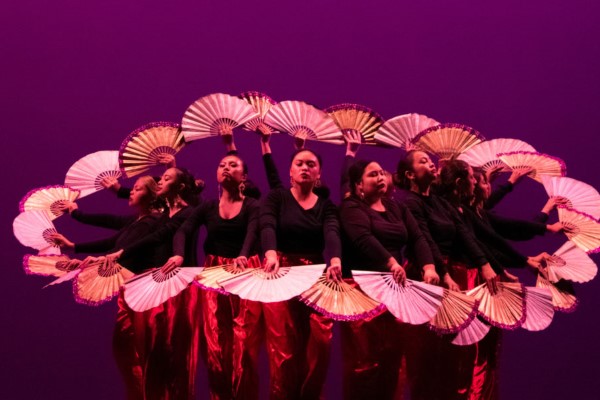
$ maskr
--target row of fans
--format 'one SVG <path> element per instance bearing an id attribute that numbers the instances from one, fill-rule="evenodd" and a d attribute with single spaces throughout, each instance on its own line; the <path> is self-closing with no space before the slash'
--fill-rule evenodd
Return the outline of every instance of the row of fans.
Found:
<path id="1" fill-rule="evenodd" d="M 471 300 L 461 299 L 461 295 L 445 291 L 439 299 L 450 311 L 430 314 L 420 309 L 421 302 L 403 297 L 383 298 L 385 293 L 410 293 L 383 274 L 366 273 L 384 283 L 380 292 L 370 292 L 360 272 L 354 278 L 372 299 L 351 286 L 319 280 L 319 272 L 309 286 L 298 292 L 308 304 L 337 319 L 357 319 L 378 311 L 382 303 L 402 320 L 427 322 L 436 314 L 442 321 L 446 315 L 448 325 L 432 323 L 442 331 L 455 332 L 459 326 L 467 337 L 476 337 L 472 331 L 482 333 L 485 325 L 472 318 L 476 307 L 485 318 L 487 310 L 505 310 L 508 314 L 496 318 L 489 316 L 490 323 L 513 328 L 524 322 L 525 308 L 530 315 L 542 315 L 538 321 L 551 321 L 553 310 L 572 310 L 577 303 L 573 294 L 561 287 L 560 280 L 587 282 L 596 275 L 597 267 L 587 254 L 600 250 L 600 196 L 594 188 L 582 182 L 566 177 L 566 166 L 560 159 L 538 152 L 527 143 L 514 139 L 495 139 L 487 141 L 474 129 L 458 124 L 443 124 L 420 114 L 406 114 L 384 121 L 378 114 L 366 107 L 352 104 L 337 105 L 322 111 L 304 102 L 286 101 L 277 104 L 265 94 L 249 92 L 237 97 L 224 94 L 213 94 L 200 98 L 186 110 L 181 124 L 158 122 L 145 125 L 131 133 L 123 142 L 119 151 L 102 151 L 88 155 L 77 161 L 67 172 L 64 185 L 34 189 L 24 197 L 20 204 L 21 213 L 14 221 L 14 233 L 22 244 L 39 250 L 39 256 L 26 256 L 24 265 L 29 273 L 58 276 L 56 283 L 74 278 L 75 297 L 88 304 L 97 304 L 110 299 L 133 274 L 120 266 L 106 261 L 67 273 L 64 267 L 68 261 L 48 238 L 55 231 L 52 220 L 61 215 L 59 204 L 65 201 L 72 201 L 102 189 L 101 180 L 106 177 L 135 176 L 160 163 L 164 155 L 175 155 L 189 142 L 207 137 L 232 134 L 234 128 L 240 126 L 247 130 L 265 133 L 285 132 L 299 139 L 343 143 L 349 133 L 359 133 L 363 143 L 428 151 L 441 159 L 457 157 L 485 170 L 500 167 L 504 170 L 523 168 L 531 169 L 529 176 L 543 184 L 549 196 L 566 198 L 568 207 L 558 208 L 559 219 L 568 227 L 567 236 L 571 240 L 555 252 L 546 270 L 549 281 L 539 275 L 536 288 L 524 288 L 517 284 L 512 291 L 509 283 L 501 296 L 495 295 L 486 300 L 473 292 Z M 229 270 L 224 267 L 214 270 L 184 269 L 166 277 L 154 270 L 129 280 L 128 296 L 134 309 L 139 304 L 152 304 L 162 298 L 150 290 L 140 291 L 147 294 L 135 301 L 133 287 L 151 282 L 174 284 L 177 276 L 185 278 L 181 284 L 158 292 L 169 293 L 194 281 L 202 285 L 205 279 L 213 279 L 210 288 L 224 291 L 230 278 L 234 282 L 244 276 L 271 284 L 261 284 L 248 293 L 227 289 L 243 297 L 258 291 L 261 295 L 251 300 L 271 301 L 269 291 L 277 292 L 278 279 L 261 280 L 262 272 L 255 269 L 241 276 L 220 276 Z M 409 286 L 419 293 L 439 293 L 442 289 L 413 281 Z M 548 324 L 525 322 L 532 329 L 541 329 Z M 505 297 L 519 292 L 520 302 Z M 295 275 L 292 268 L 282 275 L 292 279 Z M 540 298 L 550 299 L 550 310 Z M 437 304 L 426 296 L 424 304 Z M 322 290 L 328 290 L 329 296 L 322 296 Z"/>

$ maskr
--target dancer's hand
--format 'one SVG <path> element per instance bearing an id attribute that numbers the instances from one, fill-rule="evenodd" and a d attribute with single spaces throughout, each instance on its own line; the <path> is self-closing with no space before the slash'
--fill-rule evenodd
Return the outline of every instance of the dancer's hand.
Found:
<path id="1" fill-rule="evenodd" d="M 558 233 L 564 230 L 564 226 L 563 225 L 560 221 L 553 224 L 550 224 L 546 225 L 546 230 L 549 232 L 554 233 Z"/>
<path id="2" fill-rule="evenodd" d="M 78 209 L 78 207 L 77 203 L 65 200 L 61 200 L 63 201 L 58 201 L 55 206 L 57 210 L 64 212 L 68 212 L 70 215 L 74 210 Z"/>
<path id="3" fill-rule="evenodd" d="M 449 290 L 454 291 L 460 291 L 460 288 L 458 284 L 451 278 L 450 274 L 446 273 L 444 276 L 443 280 L 445 285 Z"/>
<path id="4" fill-rule="evenodd" d="M 172 168 L 176 166 L 176 160 L 174 155 L 167 153 L 163 153 L 159 155 L 158 155 L 157 159 L 159 163 L 167 167 L 168 168 Z"/>
<path id="5" fill-rule="evenodd" d="M 490 184 L 491 183 L 498 177 L 499 173 L 503 170 L 504 166 L 496 166 L 496 167 L 488 169 L 485 174 L 486 174 L 487 180 Z"/>
<path id="6" fill-rule="evenodd" d="M 163 274 L 167 274 L 180 267 L 183 263 L 183 257 L 179 256 L 180 255 L 177 255 L 170 257 L 165 264 L 161 267 L 161 271 Z"/>
<path id="7" fill-rule="evenodd" d="M 343 137 L 346 142 L 346 155 L 348 156 L 355 157 L 359 149 L 362 142 L 362 136 L 358 131 L 354 130 L 342 130 Z"/>
<path id="8" fill-rule="evenodd" d="M 432 264 L 428 264 L 423 267 L 423 281 L 426 283 L 434 285 L 439 285 L 440 281 L 440 277 L 439 276 L 435 270 L 435 266 Z"/>
<path id="9" fill-rule="evenodd" d="M 560 205 L 567 205 L 568 203 L 568 199 L 559 196 L 554 198 L 554 196 L 549 198 L 544 206 L 541 211 L 542 212 L 546 214 L 548 214 L 555 208 Z"/>
<path id="10" fill-rule="evenodd" d="M 53 233 L 48 236 L 48 239 L 54 243 L 56 245 L 60 247 L 73 248 L 75 247 L 75 244 L 63 235 L 59 233 Z"/>
<path id="11" fill-rule="evenodd" d="M 337 282 L 341 282 L 342 280 L 342 274 L 341 261 L 339 258 L 335 257 L 330 261 L 330 265 L 327 267 L 326 272 L 326 279 L 329 280 Z"/>
<path id="12" fill-rule="evenodd" d="M 498 279 L 497 275 L 494 271 L 489 263 L 488 263 L 481 267 L 481 273 L 483 278 L 486 282 L 487 286 L 489 290 L 492 294 L 496 294 L 498 291 L 498 287 L 497 283 Z"/>
<path id="13" fill-rule="evenodd" d="M 116 262 L 122 254 L 123 253 L 123 249 L 117 251 L 106 255 L 106 259 L 112 262 Z"/>
<path id="14" fill-rule="evenodd" d="M 224 144 L 226 148 L 226 152 L 236 151 L 237 149 L 235 145 L 233 136 L 233 132 L 230 128 L 229 130 L 225 130 L 221 133 L 220 133 L 223 143 Z"/>
<path id="15" fill-rule="evenodd" d="M 98 262 L 102 262 L 106 260 L 105 256 L 94 257 L 96 256 L 89 256 L 85 258 L 84 258 L 81 263 L 79 267 L 79 268 L 83 269 L 89 266 L 90 264 Z"/>
<path id="16" fill-rule="evenodd" d="M 510 273 L 505 269 L 502 273 L 501 276 L 502 280 L 508 282 L 514 283 L 519 282 L 519 278 L 516 276 Z"/>
<path id="17" fill-rule="evenodd" d="M 265 272 L 272 273 L 274 274 L 278 272 L 280 265 L 279 260 L 277 256 L 277 253 L 273 250 L 268 250 L 265 254 L 265 258 L 263 262 L 263 267 L 265 271 Z"/>
<path id="18" fill-rule="evenodd" d="M 404 285 L 406 281 L 406 273 L 404 269 L 400 264 L 396 263 L 395 263 L 390 269 L 393 275 L 394 280 L 399 284 L 403 286 L 405 286 Z"/>
<path id="19" fill-rule="evenodd" d="M 523 167 L 514 169 L 510 176 L 508 180 L 512 185 L 516 185 L 523 177 L 529 174 L 534 171 L 534 168 L 528 167 Z"/>
<path id="20" fill-rule="evenodd" d="M 234 263 L 237 270 L 243 271 L 247 268 L 248 262 L 248 261 L 247 257 L 243 256 L 240 256 L 235 259 L 234 258 Z"/>
<path id="21" fill-rule="evenodd" d="M 77 259 L 72 259 L 68 261 L 67 261 L 62 268 L 64 270 L 68 272 L 72 271 L 80 267 L 82 261 Z"/>
<path id="22" fill-rule="evenodd" d="M 108 189 L 116 193 L 121 187 L 121 185 L 116 177 L 109 176 L 111 177 L 105 177 L 100 180 L 100 185 L 106 189 Z"/>

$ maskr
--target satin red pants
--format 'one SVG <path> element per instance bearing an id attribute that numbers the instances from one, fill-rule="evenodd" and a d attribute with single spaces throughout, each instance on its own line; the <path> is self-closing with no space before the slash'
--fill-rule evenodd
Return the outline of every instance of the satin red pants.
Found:
<path id="1" fill-rule="evenodd" d="M 142 313 L 135 312 L 128 307 L 121 293 L 118 300 L 118 315 L 113 337 L 113 351 L 117 364 L 125 382 L 128 399 L 159 399 L 163 400 L 174 399 L 194 399 L 195 379 L 197 364 L 197 356 L 200 343 L 200 331 L 201 323 L 199 301 L 199 288 L 191 286 L 159 306 Z"/>
<path id="2" fill-rule="evenodd" d="M 234 398 L 243 399 L 258 399 L 258 381 L 257 364 L 258 352 L 261 341 L 265 340 L 269 362 L 270 376 L 270 399 L 318 399 L 326 378 L 329 361 L 333 321 L 317 313 L 300 302 L 296 299 L 281 302 L 269 303 L 255 302 L 241 299 L 239 305 L 239 311 L 234 320 Z M 288 265 L 310 264 L 310 261 L 298 258 L 280 257 L 281 266 Z"/>

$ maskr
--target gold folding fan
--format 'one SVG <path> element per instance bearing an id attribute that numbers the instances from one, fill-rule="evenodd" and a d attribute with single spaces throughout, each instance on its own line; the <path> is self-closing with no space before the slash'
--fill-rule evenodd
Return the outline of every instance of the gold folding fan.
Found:
<path id="1" fill-rule="evenodd" d="M 267 125 L 263 120 L 273 105 L 278 104 L 273 99 L 264 93 L 252 91 L 242 93 L 239 97 L 249 103 L 254 109 L 254 111 L 258 113 L 258 117 L 253 118 L 243 124 L 243 129 L 250 131 L 255 132 L 259 129 L 268 129 L 271 133 L 275 133 L 275 129 Z"/>
<path id="2" fill-rule="evenodd" d="M 73 202 L 79 197 L 80 191 L 72 189 L 69 187 L 61 185 L 53 185 L 34 189 L 27 193 L 20 202 L 19 207 L 20 212 L 32 210 L 39 210 L 46 211 L 50 219 L 53 220 L 64 213 L 61 209 L 61 205 L 67 202 Z"/>
<path id="3" fill-rule="evenodd" d="M 83 304 L 95 306 L 102 304 L 110 300 L 118 294 L 119 290 L 127 280 L 133 277 L 133 273 L 113 260 L 108 258 L 104 258 L 90 263 L 82 269 L 73 282 L 73 288 L 76 301 Z"/>
<path id="4" fill-rule="evenodd" d="M 346 103 L 332 106 L 324 110 L 329 116 L 330 115 L 345 136 L 349 131 L 358 132 L 362 139 L 362 143 L 372 145 L 376 144 L 374 139 L 375 133 L 384 122 L 382 118 L 373 110 L 364 106 L 356 104 Z"/>
<path id="5" fill-rule="evenodd" d="M 572 285 L 570 282 L 562 280 L 554 284 L 545 279 L 541 274 L 538 274 L 536 283 L 536 287 L 541 288 L 549 289 L 552 297 L 552 303 L 555 310 L 563 312 L 572 312 L 578 307 L 578 300 L 576 296 Z"/>
<path id="6" fill-rule="evenodd" d="M 431 329 L 441 334 L 446 334 L 457 333 L 468 325 L 473 319 L 477 315 L 478 303 L 474 298 L 463 293 L 444 289 L 444 293 L 441 306 L 429 323 Z"/>
<path id="7" fill-rule="evenodd" d="M 226 264 L 222 265 L 206 267 L 199 273 L 194 281 L 195 284 L 206 290 L 215 291 L 222 294 L 228 295 L 229 293 L 222 288 L 218 282 L 227 278 L 238 275 L 243 272 L 237 268 L 235 264 Z"/>
<path id="8" fill-rule="evenodd" d="M 441 159 L 450 159 L 456 157 L 467 150 L 485 140 L 481 134 L 474 129 L 470 127 L 458 124 L 441 124 L 430 128 L 418 134 L 412 141 L 416 149 L 437 155 Z"/>
<path id="9" fill-rule="evenodd" d="M 23 267 L 27 275 L 51 276 L 58 277 L 65 275 L 69 271 L 64 267 L 70 259 L 65 255 L 48 255 L 44 256 L 28 255 L 23 256 Z"/>
<path id="10" fill-rule="evenodd" d="M 527 176 L 541 183 L 542 183 L 542 175 L 553 176 L 566 176 L 566 165 L 563 160 L 553 156 L 533 151 L 515 151 L 511 152 L 503 153 L 498 154 L 498 158 L 512 169 L 527 169 L 531 168 L 533 170 Z"/>
<path id="11" fill-rule="evenodd" d="M 496 294 L 492 294 L 489 290 L 487 284 L 483 284 L 467 292 L 467 295 L 474 297 L 479 302 L 478 309 L 481 316 L 488 322 L 494 326 L 506 329 L 514 329 L 520 327 L 525 317 L 525 290 L 520 283 L 513 283 L 497 282 L 498 290 Z"/>

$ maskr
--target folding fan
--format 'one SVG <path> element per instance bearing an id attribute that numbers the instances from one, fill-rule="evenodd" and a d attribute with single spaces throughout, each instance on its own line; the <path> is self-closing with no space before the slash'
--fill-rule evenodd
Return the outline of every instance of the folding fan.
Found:
<path id="1" fill-rule="evenodd" d="M 391 272 L 353 271 L 352 273 L 355 280 L 366 294 L 375 300 L 383 303 L 394 316 L 403 322 L 417 325 L 425 323 L 431 320 L 441 306 L 444 293 L 444 288 L 420 282 L 407 279 L 404 286 L 398 284 L 394 279 Z"/>
<path id="2" fill-rule="evenodd" d="M 545 271 L 548 277 L 551 282 L 557 282 L 562 279 L 580 283 L 584 283 L 590 281 L 596 276 L 598 268 L 594 261 L 588 256 L 586 252 L 577 247 L 573 242 L 567 241 L 558 249 L 546 263 Z"/>
<path id="3" fill-rule="evenodd" d="M 184 115 L 182 121 L 183 134 L 186 141 L 190 141 L 227 134 L 232 134 L 233 129 L 255 118 L 260 118 L 259 114 L 254 110 L 253 106 L 244 100 L 227 94 L 217 93 L 202 97 L 189 106 Z"/>
<path id="4" fill-rule="evenodd" d="M 528 176 L 542 183 L 541 177 L 544 175 L 555 176 L 566 176 L 566 164 L 561 159 L 545 154 L 533 151 L 512 151 L 514 152 L 498 153 L 498 158 L 512 169 L 527 168 L 532 168 L 533 170 Z"/>
<path id="5" fill-rule="evenodd" d="M 556 311 L 567 312 L 573 312 L 576 308 L 578 304 L 578 300 L 575 295 L 573 287 L 571 283 L 563 280 L 553 284 L 538 274 L 536 283 L 536 287 L 541 288 L 549 289 L 552 297 L 552 303 Z"/>
<path id="6" fill-rule="evenodd" d="M 485 140 L 481 134 L 474 129 L 463 125 L 455 124 L 441 124 L 427 129 L 413 138 L 412 143 L 416 149 L 435 154 L 441 159 L 449 159 L 455 157 L 481 142 Z"/>
<path id="7" fill-rule="evenodd" d="M 358 132 L 361 136 L 363 144 L 376 144 L 374 137 L 375 133 L 384 121 L 376 112 L 367 107 L 361 105 L 346 103 L 332 106 L 324 110 L 330 116 L 331 116 L 337 125 L 342 131 L 343 134 L 347 131 L 353 131 Z"/>
<path id="8" fill-rule="evenodd" d="M 312 308 L 324 315 L 335 320 L 342 321 L 355 321 L 378 315 L 385 309 L 384 305 L 372 299 L 366 295 L 358 288 L 356 284 L 352 285 L 344 281 L 337 282 L 328 280 L 323 274 L 314 285 L 300 295 L 300 300 Z"/>
<path id="9" fill-rule="evenodd" d="M 319 278 L 325 268 L 325 264 L 315 264 L 311 265 L 289 266 L 280 266 L 278 273 L 266 272 L 261 268 L 248 268 L 244 271 L 234 276 L 222 279 L 218 283 L 222 286 L 225 291 L 238 295 L 240 298 L 255 301 L 260 301 L 266 303 L 284 301 L 299 295 L 310 288 Z"/>
<path id="10" fill-rule="evenodd" d="M 444 289 L 444 293 L 441 306 L 429 323 L 430 328 L 438 333 L 443 334 L 457 333 L 466 327 L 474 319 L 477 314 L 477 301 L 473 298 L 463 293 Z"/>
<path id="11" fill-rule="evenodd" d="M 26 246 L 39 250 L 39 254 L 50 255 L 61 255 L 60 249 L 50 238 L 51 235 L 57 232 L 47 212 L 39 210 L 31 210 L 23 212 L 16 217 L 13 222 L 13 231 L 15 236 L 20 243 Z"/>
<path id="12" fill-rule="evenodd" d="M 525 299 L 526 303 L 526 317 L 521 327 L 530 331 L 538 331 L 546 329 L 552 321 L 554 314 L 554 309 L 552 301 L 552 296 L 550 290 L 546 288 L 532 287 L 525 287 L 526 295 Z"/>
<path id="13" fill-rule="evenodd" d="M 499 138 L 481 142 L 462 153 L 457 158 L 466 162 L 473 167 L 479 167 L 486 171 L 498 167 L 503 167 L 502 171 L 510 171 L 510 168 L 499 159 L 497 155 L 503 153 L 514 151 L 521 151 L 536 152 L 532 146 L 521 140 L 506 138 Z"/>
<path id="14" fill-rule="evenodd" d="M 463 346 L 466 346 L 474 344 L 480 341 L 486 336 L 490 329 L 490 325 L 482 321 L 478 318 L 474 318 L 463 330 L 459 331 L 453 339 L 452 344 Z"/>
<path id="15" fill-rule="evenodd" d="M 218 282 L 229 277 L 235 276 L 243 272 L 236 267 L 235 264 L 225 264 L 227 265 L 222 265 L 206 267 L 199 273 L 194 281 L 195 284 L 206 290 L 213 291 L 226 295 L 230 294 L 222 288 Z"/>
<path id="16" fill-rule="evenodd" d="M 63 212 L 60 208 L 61 204 L 65 202 L 73 202 L 79 197 L 79 190 L 74 190 L 66 186 L 60 185 L 53 185 L 40 188 L 34 189 L 27 193 L 21 200 L 19 206 L 20 213 L 21 212 L 32 210 L 42 210 L 47 212 L 51 220 L 53 220 L 63 214 Z"/>
<path id="17" fill-rule="evenodd" d="M 118 159 L 119 155 L 119 151 L 101 151 L 89 154 L 79 160 L 71 166 L 66 175 L 65 180 L 66 185 L 81 192 L 79 197 L 82 198 L 105 188 L 99 182 L 104 178 L 110 177 L 119 178 L 122 174 L 119 167 L 119 163 Z"/>
<path id="18" fill-rule="evenodd" d="M 496 294 L 492 294 L 488 289 L 487 284 L 483 284 L 467 292 L 467 295 L 471 296 L 479 301 L 478 309 L 481 316 L 492 325 L 500 328 L 509 329 L 515 329 L 521 325 L 525 317 L 525 290 L 520 283 L 513 283 L 497 282 L 498 290 Z"/>
<path id="19" fill-rule="evenodd" d="M 133 273 L 120 265 L 112 259 L 106 258 L 92 262 L 82 269 L 73 283 L 73 288 L 76 301 L 83 304 L 95 306 L 102 304 L 110 300 L 118 294 L 119 290 L 126 280 L 132 277 Z"/>
<path id="20" fill-rule="evenodd" d="M 271 130 L 275 130 L 264 123 L 264 118 L 274 104 L 278 104 L 273 99 L 264 93 L 252 91 L 242 93 L 239 97 L 249 103 L 258 114 L 259 116 L 244 123 L 243 129 L 250 131 L 256 132 L 258 128 L 262 126 L 263 130 L 266 127 Z"/>
<path id="21" fill-rule="evenodd" d="M 306 103 L 299 101 L 283 101 L 272 107 L 265 117 L 265 123 L 280 131 L 285 132 L 294 137 L 305 139 L 322 141 L 337 144 L 344 144 L 343 135 L 333 119 L 326 113 Z"/>
<path id="22" fill-rule="evenodd" d="M 196 277 L 202 271 L 203 267 L 187 267 L 183 268 L 177 268 L 166 274 L 162 272 L 160 268 L 153 269 L 142 274 L 138 275 L 131 279 L 125 284 L 124 299 L 131 309 L 138 312 L 142 312 L 158 306 L 166 301 L 182 292 Z"/>
<path id="23" fill-rule="evenodd" d="M 65 255 L 48 255 L 44 256 L 28 255 L 23 256 L 23 267 L 27 275 L 53 276 L 58 277 L 65 275 L 69 270 L 65 269 L 65 266 L 70 259 Z"/>
<path id="24" fill-rule="evenodd" d="M 52 286 L 63 283 L 64 282 L 70 281 L 77 277 L 82 271 L 82 269 L 80 268 L 76 268 L 57 278 L 56 280 L 52 281 L 43 287 L 44 288 L 48 288 L 46 287 Z"/>
<path id="25" fill-rule="evenodd" d="M 394 117 L 386 121 L 377 131 L 374 136 L 374 140 L 379 143 L 408 150 L 412 148 L 411 141 L 421 132 L 434 126 L 439 125 L 439 122 L 424 115 L 414 113 L 410 113 Z"/>
<path id="26" fill-rule="evenodd" d="M 567 199 L 566 207 L 575 209 L 579 211 L 590 215 L 596 219 L 600 218 L 600 195 L 596 189 L 586 183 L 567 177 L 561 177 L 541 176 L 542 182 L 549 197 L 561 197 Z"/>
<path id="27" fill-rule="evenodd" d="M 177 154 L 185 145 L 184 138 L 179 124 L 168 122 L 154 122 L 145 125 L 137 129 L 127 136 L 120 146 L 119 155 L 119 165 L 123 174 L 127 177 L 132 177 L 140 174 L 146 171 L 152 166 L 160 164 L 159 157 L 166 154 L 171 155 Z"/>
<path id="28" fill-rule="evenodd" d="M 596 219 L 589 215 L 563 206 L 558 206 L 558 214 L 559 220 L 565 228 L 565 235 L 581 249 L 589 253 L 593 253 L 600 252 L 600 224 Z"/>

